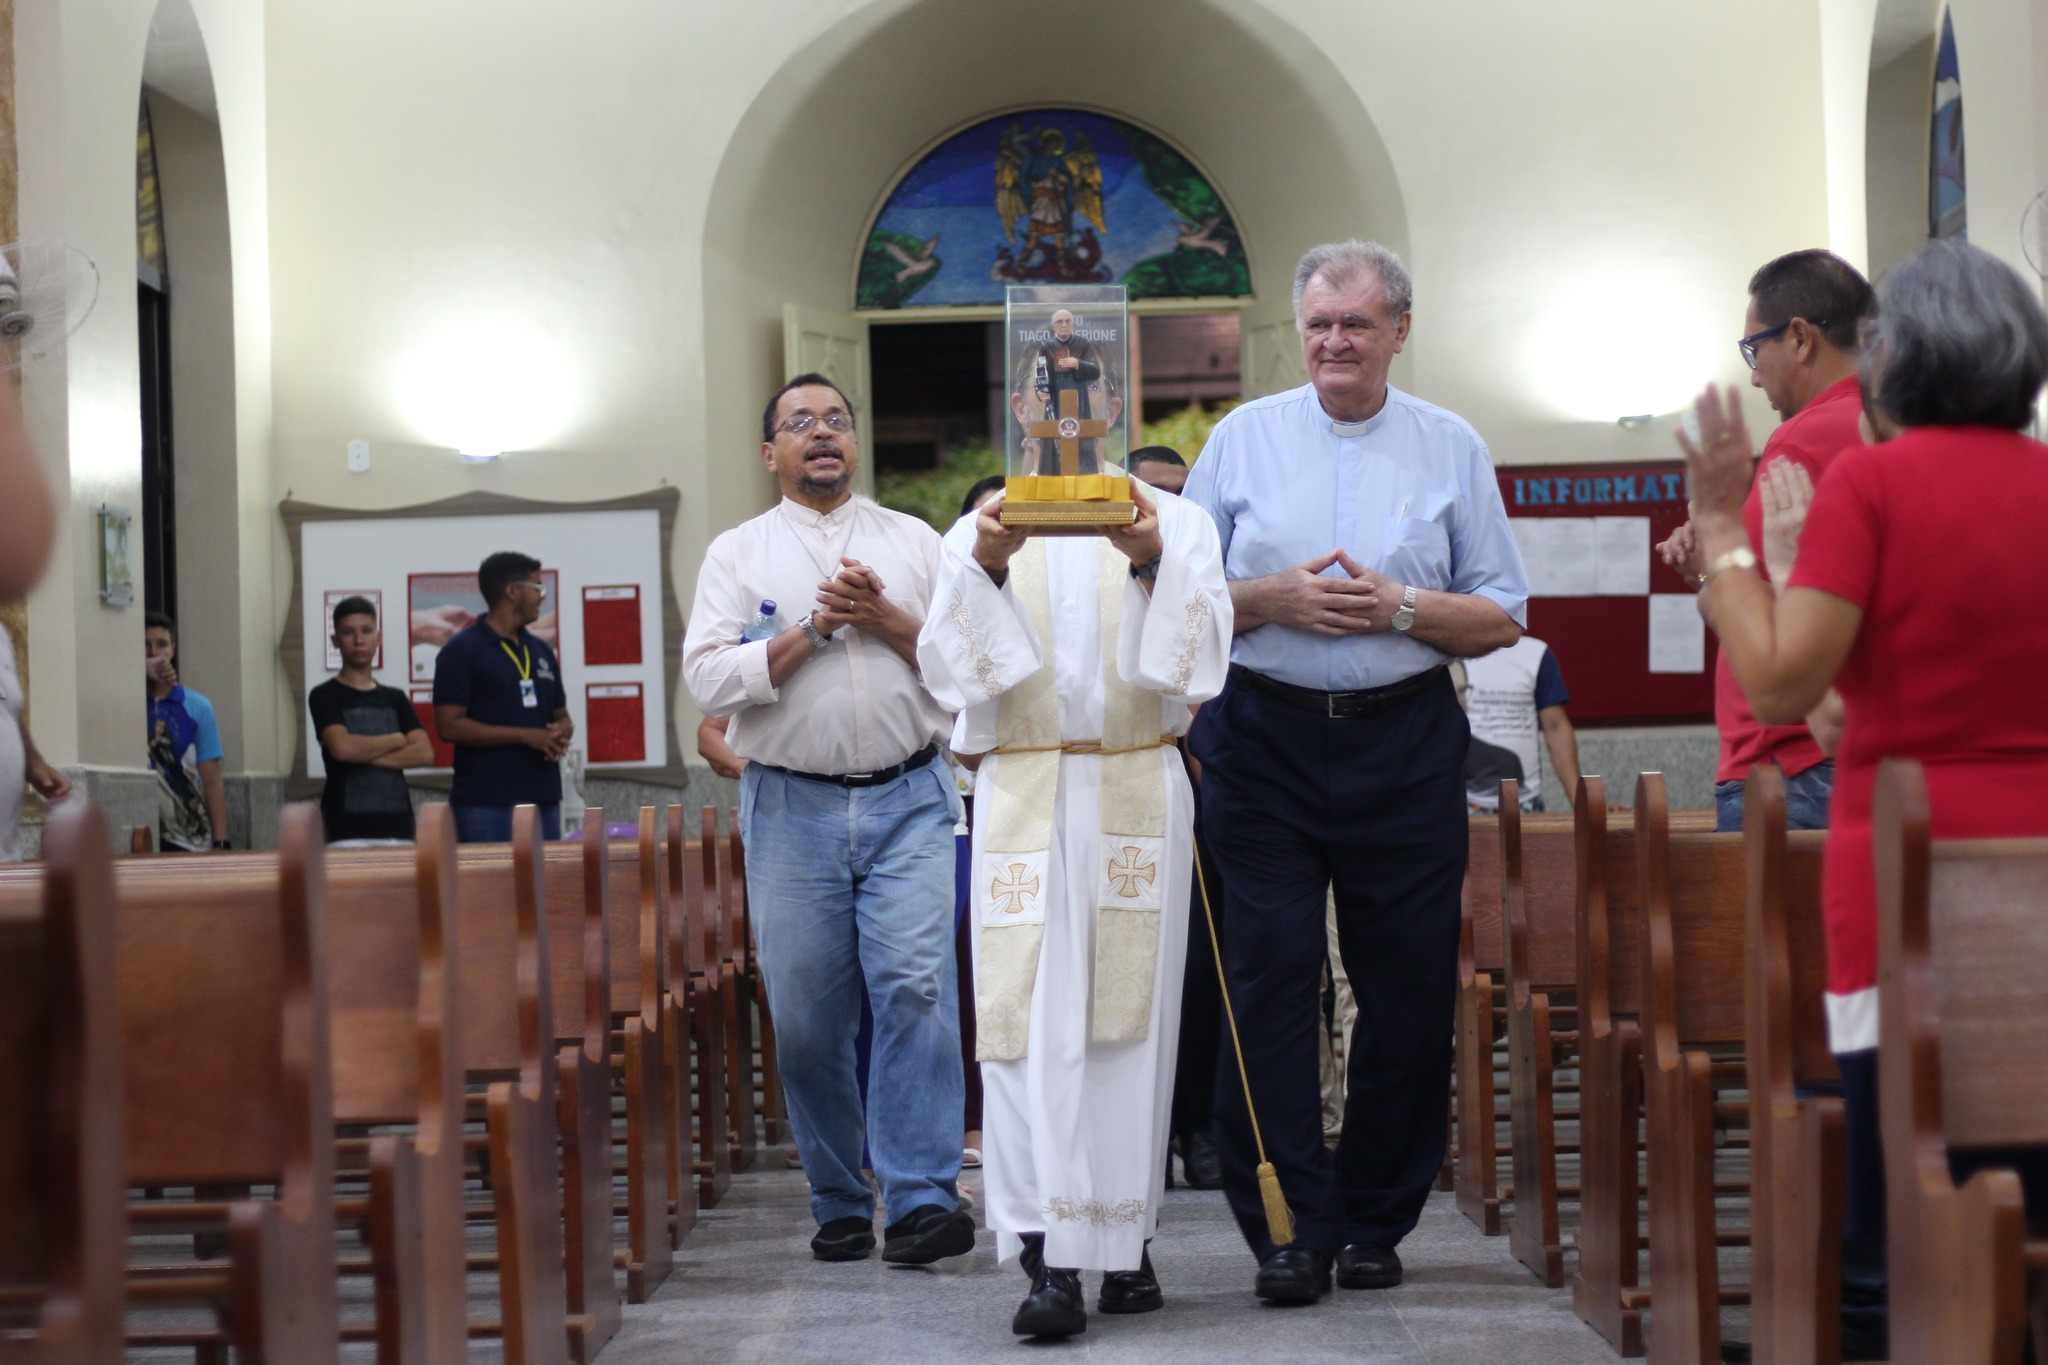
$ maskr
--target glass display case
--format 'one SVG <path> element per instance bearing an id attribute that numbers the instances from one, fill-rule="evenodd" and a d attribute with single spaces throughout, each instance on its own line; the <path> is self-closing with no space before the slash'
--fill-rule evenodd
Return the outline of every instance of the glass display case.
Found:
<path id="1" fill-rule="evenodd" d="M 1124 462 L 1130 448 L 1128 403 L 1129 317 L 1124 285 L 1085 286 L 1012 286 L 1007 289 L 1005 344 L 1008 419 L 1006 423 L 1007 479 L 1001 518 L 1006 525 L 1027 526 L 1042 533 L 1092 534 L 1110 526 L 1128 525 L 1136 516 Z"/>

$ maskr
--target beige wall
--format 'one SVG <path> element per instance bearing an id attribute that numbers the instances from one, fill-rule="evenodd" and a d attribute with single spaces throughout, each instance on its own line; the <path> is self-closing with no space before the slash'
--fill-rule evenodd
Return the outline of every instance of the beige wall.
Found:
<path id="1" fill-rule="evenodd" d="M 63 512 L 63 539 L 51 570 L 30 600 L 38 742 L 55 762 L 137 767 L 145 764 L 140 606 L 119 610 L 99 605 L 94 511 L 103 501 L 139 510 L 140 435 L 135 304 L 134 136 L 143 60 L 153 6 L 148 0 L 45 0 L 16 12 L 22 234 L 70 240 L 96 259 L 103 279 L 98 306 L 61 361 L 34 366 L 25 377 L 24 401 L 31 431 L 52 470 Z M 219 105 L 226 192 L 235 247 L 234 482 L 214 493 L 240 509 L 231 532 L 241 544 L 242 571 L 234 598 L 210 607 L 253 639 L 271 628 L 268 427 L 268 271 L 264 150 L 265 94 L 263 0 L 193 0 L 208 46 Z M 241 659 L 243 721 L 257 720 L 263 733 L 245 746 L 244 761 L 257 768 L 277 767 L 275 669 L 267 652 Z"/>
<path id="2" fill-rule="evenodd" d="M 208 267 L 232 285 L 233 359 L 218 358 L 205 478 L 236 513 L 210 596 L 234 581 L 217 654 L 239 680 L 245 765 L 280 769 L 297 716 L 273 661 L 287 593 L 274 504 L 283 496 L 350 506 L 396 506 L 481 488 L 572 501 L 676 484 L 684 497 L 675 553 L 685 602 L 709 536 L 766 504 L 753 424 L 763 392 L 780 376 L 782 305 L 846 310 L 861 229 L 892 176 L 942 133 L 1007 105 L 1070 100 L 1153 126 L 1203 164 L 1232 203 L 1248 243 L 1261 312 L 1276 307 L 1300 249 L 1349 232 L 1380 236 L 1408 253 L 1418 287 L 1417 331 L 1396 381 L 1473 419 L 1503 462 L 1668 457 L 1668 421 L 1623 431 L 1615 417 L 1674 411 L 1704 379 L 1742 379 L 1733 346 L 1749 271 L 1775 253 L 1850 236 L 1847 97 L 1830 117 L 1822 1 L 1740 0 L 1677 6 L 1586 0 L 1549 5 L 1361 7 L 1349 0 L 1048 0 L 1026 12 L 953 0 L 800 0 L 593 7 L 570 22 L 536 0 L 361 0 L 348 6 L 197 0 L 220 98 L 221 164 L 231 246 Z M 89 509 L 136 498 L 130 122 L 149 13 L 147 0 L 59 0 L 23 10 L 24 227 L 78 239 L 108 268 L 109 292 L 67 365 L 36 376 L 29 399 L 69 500 L 68 548 L 35 611 L 39 728 L 58 757 L 140 762 L 140 700 L 131 669 L 140 617 L 95 605 Z M 1970 138 L 1972 220 L 1993 250 L 2038 181 L 2039 43 L 2025 0 L 1957 0 Z M 1876 104 L 1865 158 L 1873 251 L 1882 259 L 1878 208 L 1901 194 L 1880 153 Z M 1869 16 L 1868 0 L 1833 0 L 1835 48 Z M 373 442 L 373 472 L 346 472 L 346 441 Z M 454 456 L 466 444 L 516 452 L 482 468 Z"/>
<path id="3" fill-rule="evenodd" d="M 1816 12 L 1770 0 L 1676 7 L 1579 0 L 1566 10 L 1494 5 L 1481 25 L 1456 6 L 1365 11 L 1339 0 L 1135 0 L 1112 7 L 1051 0 L 1030 13 L 944 0 L 604 8 L 565 26 L 539 5 L 277 5 L 271 15 L 277 479 L 303 499 L 391 506 L 483 487 L 547 498 L 603 497 L 671 481 L 685 493 L 676 557 L 685 600 L 709 535 L 765 505 L 752 427 L 763 392 L 780 376 L 782 304 L 846 309 L 861 228 L 892 175 L 942 132 L 1008 104 L 1071 100 L 1151 124 L 1208 168 L 1240 216 L 1262 299 L 1282 298 L 1293 257 L 1316 241 L 1353 232 L 1381 235 L 1409 253 L 1421 300 L 1405 382 L 1476 421 L 1503 461 L 1665 457 L 1669 434 L 1618 429 L 1624 413 L 1675 410 L 1703 379 L 1737 377 L 1733 345 L 1747 272 L 1772 253 L 1828 240 Z M 451 448 L 474 438 L 521 452 L 490 468 L 461 466 Z M 353 436 L 375 442 L 375 471 L 348 475 L 343 446 Z M 1032 31 L 1085 35 L 1064 51 L 1026 40 Z"/>

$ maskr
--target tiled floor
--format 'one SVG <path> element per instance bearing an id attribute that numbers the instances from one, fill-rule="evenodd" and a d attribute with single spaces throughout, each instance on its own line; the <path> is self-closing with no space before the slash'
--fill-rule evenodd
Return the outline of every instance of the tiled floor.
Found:
<path id="1" fill-rule="evenodd" d="M 1504 1238 L 1486 1239 L 1457 1212 L 1449 1194 L 1434 1195 L 1418 1230 L 1402 1245 L 1407 1281 L 1390 1292 L 1339 1291 L 1318 1306 L 1286 1309 L 1265 1308 L 1251 1295 L 1252 1263 L 1218 1193 L 1171 1191 L 1153 1257 L 1169 1302 L 1163 1311 L 1131 1318 L 1091 1314 L 1088 1333 L 1065 1343 L 1026 1343 L 1010 1336 L 1008 1324 L 1026 1283 L 1016 1266 L 996 1267 L 990 1233 L 972 1255 L 928 1269 L 886 1267 L 878 1261 L 826 1265 L 810 1258 L 805 1185 L 775 1152 L 742 1178 L 721 1206 L 704 1214 L 679 1254 L 676 1272 L 648 1305 L 627 1308 L 624 1330 L 600 1357 L 600 1365 L 675 1365 L 680 1362 L 933 1361 L 1019 1360 L 1035 1350 L 1100 1361 L 1426 1362 L 1430 1365 L 1612 1365 L 1615 1354 L 1572 1314 L 1568 1291 L 1545 1291 L 1509 1254 Z"/>

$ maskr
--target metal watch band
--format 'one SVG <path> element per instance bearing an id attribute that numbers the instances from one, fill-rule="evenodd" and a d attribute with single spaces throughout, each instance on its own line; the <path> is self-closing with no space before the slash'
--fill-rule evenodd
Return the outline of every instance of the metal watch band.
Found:
<path id="1" fill-rule="evenodd" d="M 1393 629 L 1404 633 L 1412 627 L 1414 619 L 1414 609 L 1418 600 L 1418 588 L 1412 584 L 1405 587 L 1400 607 L 1394 613 L 1391 623 Z"/>
<path id="2" fill-rule="evenodd" d="M 1722 573 L 1732 568 L 1738 568 L 1753 571 L 1758 567 L 1758 558 L 1748 546 L 1740 546 L 1721 555 L 1705 566 L 1701 576 L 1701 586 L 1710 583 Z"/>
<path id="3" fill-rule="evenodd" d="M 829 643 L 829 637 L 819 632 L 813 624 L 813 614 L 807 614 L 797 623 L 813 647 L 815 651 L 821 651 L 826 648 Z"/>

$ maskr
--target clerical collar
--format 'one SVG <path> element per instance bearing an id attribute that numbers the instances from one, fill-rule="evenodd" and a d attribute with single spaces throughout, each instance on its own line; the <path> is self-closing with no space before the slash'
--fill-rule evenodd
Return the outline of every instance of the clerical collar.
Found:
<path id="1" fill-rule="evenodd" d="M 858 499 L 851 497 L 830 512 L 819 512 L 785 495 L 780 504 L 784 513 L 799 525 L 820 528 L 836 528 L 847 524 L 853 516 Z"/>
<path id="2" fill-rule="evenodd" d="M 1342 421 L 1331 416 L 1321 406 L 1319 399 L 1315 399 L 1318 413 L 1326 420 L 1332 433 L 1339 437 L 1359 437 L 1371 434 L 1383 424 L 1391 406 L 1392 390 L 1390 386 L 1379 410 L 1367 419 L 1353 422 Z"/>

